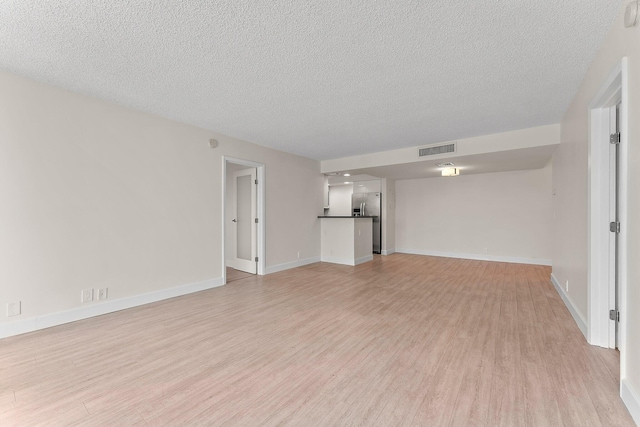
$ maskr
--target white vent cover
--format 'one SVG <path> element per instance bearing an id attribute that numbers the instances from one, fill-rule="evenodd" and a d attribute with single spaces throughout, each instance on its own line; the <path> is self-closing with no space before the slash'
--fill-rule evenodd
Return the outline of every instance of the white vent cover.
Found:
<path id="1" fill-rule="evenodd" d="M 427 147 L 419 148 L 418 153 L 419 157 L 438 155 L 439 154 L 452 153 L 456 151 L 456 143 L 448 143 L 450 144 L 445 144 L 429 146 Z"/>

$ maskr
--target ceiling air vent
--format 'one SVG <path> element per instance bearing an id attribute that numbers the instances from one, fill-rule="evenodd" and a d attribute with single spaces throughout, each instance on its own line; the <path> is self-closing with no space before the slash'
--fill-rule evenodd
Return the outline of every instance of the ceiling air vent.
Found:
<path id="1" fill-rule="evenodd" d="M 448 144 L 436 145 L 420 148 L 419 149 L 419 157 L 430 156 L 448 153 L 452 153 L 456 151 L 456 143 L 450 143 Z"/>

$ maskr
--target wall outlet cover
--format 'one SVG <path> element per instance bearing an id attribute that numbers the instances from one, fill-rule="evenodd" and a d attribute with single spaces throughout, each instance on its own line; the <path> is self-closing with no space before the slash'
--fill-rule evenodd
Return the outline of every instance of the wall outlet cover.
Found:
<path id="1" fill-rule="evenodd" d="M 19 315 L 21 314 L 21 301 L 16 301 L 18 302 L 13 302 L 7 303 L 7 317 Z"/>
<path id="2" fill-rule="evenodd" d="M 108 288 L 101 288 L 99 289 L 98 290 L 97 299 L 100 300 L 106 300 L 108 297 Z"/>

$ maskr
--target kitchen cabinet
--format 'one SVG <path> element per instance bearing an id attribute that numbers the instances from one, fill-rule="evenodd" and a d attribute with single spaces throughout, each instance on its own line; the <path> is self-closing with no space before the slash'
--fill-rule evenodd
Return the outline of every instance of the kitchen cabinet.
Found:
<path id="1" fill-rule="evenodd" d="M 381 184 L 380 180 L 373 180 L 369 181 L 364 181 L 354 182 L 353 187 L 353 193 L 355 194 L 366 193 L 381 192 Z"/>
<path id="2" fill-rule="evenodd" d="M 321 261 L 333 263 L 353 266 L 373 260 L 372 247 L 373 242 L 372 237 L 372 217 L 352 217 L 320 216 L 321 220 Z"/>

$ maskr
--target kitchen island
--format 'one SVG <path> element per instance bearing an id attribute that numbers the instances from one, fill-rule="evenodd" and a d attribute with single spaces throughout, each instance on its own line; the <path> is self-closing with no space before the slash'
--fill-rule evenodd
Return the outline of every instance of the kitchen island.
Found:
<path id="1" fill-rule="evenodd" d="M 369 261 L 373 260 L 372 245 L 373 247 L 372 226 L 373 216 L 361 216 L 357 217 L 347 216 L 317 216 L 322 219 L 321 224 L 321 261 L 354 266 Z"/>

